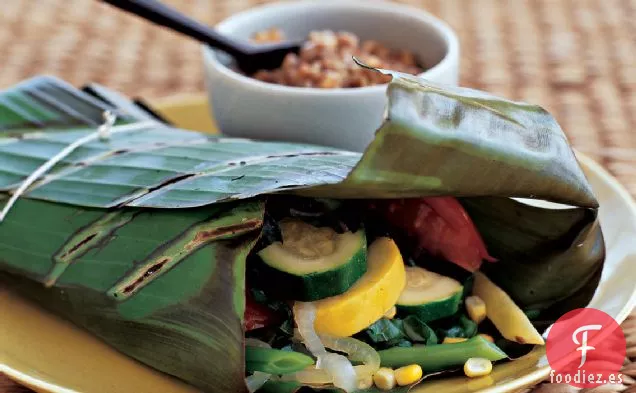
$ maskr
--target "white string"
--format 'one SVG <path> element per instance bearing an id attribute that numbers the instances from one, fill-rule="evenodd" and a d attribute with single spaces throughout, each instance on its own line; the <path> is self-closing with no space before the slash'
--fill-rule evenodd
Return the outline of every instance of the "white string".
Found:
<path id="1" fill-rule="evenodd" d="M 2 222 L 20 196 L 38 179 L 47 172 L 55 165 L 72 153 L 74 150 L 83 145 L 96 140 L 107 141 L 114 134 L 134 131 L 144 129 L 151 125 L 156 125 L 157 123 L 153 121 L 147 121 L 126 125 L 114 126 L 117 118 L 115 114 L 109 111 L 103 112 L 104 123 L 100 125 L 96 132 L 89 134 L 71 143 L 62 150 L 39 167 L 27 177 L 15 191 L 0 213 L 0 223 Z"/>
<path id="2" fill-rule="evenodd" d="M 103 114 L 104 123 L 98 128 L 97 132 L 100 140 L 103 141 L 109 140 L 111 135 L 111 130 L 117 120 L 117 116 L 113 112 L 109 111 L 105 111 Z"/>

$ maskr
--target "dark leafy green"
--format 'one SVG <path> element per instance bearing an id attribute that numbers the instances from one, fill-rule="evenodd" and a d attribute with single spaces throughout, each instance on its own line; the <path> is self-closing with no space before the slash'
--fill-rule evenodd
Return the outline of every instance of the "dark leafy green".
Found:
<path id="1" fill-rule="evenodd" d="M 269 308 L 283 320 L 277 325 L 256 330 L 248 333 L 248 336 L 260 339 L 269 344 L 274 348 L 283 348 L 289 346 L 292 340 L 294 333 L 294 325 L 293 314 L 290 306 L 286 302 L 268 297 L 262 289 L 251 287 L 248 282 L 249 289 L 255 301 Z"/>
<path id="2" fill-rule="evenodd" d="M 403 320 L 402 328 L 404 332 L 410 341 L 414 343 L 422 343 L 428 345 L 433 345 L 438 343 L 438 339 L 433 329 L 423 322 L 417 317 L 413 315 L 410 315 Z"/>
<path id="3" fill-rule="evenodd" d="M 438 343 L 437 337 L 433 329 L 417 317 L 412 315 L 402 319 L 397 318 L 391 319 L 382 318 L 371 325 L 358 337 L 377 348 L 389 348 L 394 346 L 407 347 L 417 344 L 433 345 Z"/>
<path id="4" fill-rule="evenodd" d="M 393 320 L 383 318 L 370 325 L 365 331 L 365 333 L 371 343 L 376 347 L 380 344 L 384 346 L 389 347 L 396 345 L 402 341 L 406 340 L 407 336 L 403 330 L 403 322 L 397 319 Z"/>
<path id="5" fill-rule="evenodd" d="M 461 312 L 451 317 L 432 322 L 431 323 L 441 342 L 445 337 L 460 338 L 471 338 L 477 334 L 478 326 Z"/>
<path id="6" fill-rule="evenodd" d="M 478 331 L 478 327 L 477 324 L 470 319 L 465 315 L 462 314 L 459 319 L 460 326 L 461 326 L 464 331 L 466 338 L 470 338 L 476 335 Z"/>

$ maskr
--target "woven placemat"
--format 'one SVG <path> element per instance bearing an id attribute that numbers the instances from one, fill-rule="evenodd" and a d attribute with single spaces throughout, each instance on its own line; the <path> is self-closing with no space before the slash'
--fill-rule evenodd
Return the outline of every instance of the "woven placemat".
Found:
<path id="1" fill-rule="evenodd" d="M 511 98 L 539 104 L 554 114 L 567 133 L 573 145 L 605 166 L 636 196 L 636 0 L 403 0 L 399 2 L 421 7 L 445 20 L 458 32 L 462 47 L 461 84 L 485 90 Z M 198 44 L 117 11 L 96 1 L 82 0 L 3 0 L 0 12 L 0 90 L 34 75 L 45 73 L 58 76 L 76 85 L 97 82 L 136 97 L 157 98 L 179 93 L 203 92 L 204 84 Z M 249 0 L 163 0 L 206 23 L 213 24 L 231 14 L 267 1 Z M 537 392 L 568 392 L 577 390 L 566 385 L 544 384 L 536 388 Z M 636 320 L 634 316 L 629 325 L 632 361 L 636 356 Z M 0 393 L 25 392 L 0 376 Z M 597 387 L 598 391 L 636 391 L 636 387 L 624 386 Z M 636 362 L 624 369 L 625 375 L 636 377 Z M 626 379 L 627 384 L 633 384 L 633 379 Z"/>

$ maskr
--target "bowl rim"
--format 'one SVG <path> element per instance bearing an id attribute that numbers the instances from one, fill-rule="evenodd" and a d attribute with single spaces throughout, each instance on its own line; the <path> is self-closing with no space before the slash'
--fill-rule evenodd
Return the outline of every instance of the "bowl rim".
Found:
<path id="1" fill-rule="evenodd" d="M 425 10 L 425 9 L 382 0 L 375 1 L 351 0 L 301 0 L 297 1 L 279 1 L 258 6 L 233 14 L 214 26 L 221 31 L 226 26 L 244 18 L 250 19 L 256 17 L 264 11 L 277 10 L 289 11 L 295 9 L 309 7 L 320 9 L 332 8 L 347 9 L 351 8 L 380 10 L 395 15 L 414 17 L 422 23 L 430 26 L 435 29 L 445 43 L 445 54 L 435 65 L 416 76 L 426 79 L 436 75 L 454 66 L 454 63 L 459 63 L 460 47 L 458 36 L 448 23 Z M 239 83 L 247 85 L 256 90 L 266 90 L 293 95 L 332 95 L 359 96 L 371 93 L 378 93 L 386 91 L 388 84 L 382 84 L 362 87 L 329 89 L 310 87 L 302 87 L 282 85 L 260 81 L 235 71 L 220 62 L 213 49 L 203 43 L 201 47 L 204 65 L 213 68 L 225 77 Z"/>

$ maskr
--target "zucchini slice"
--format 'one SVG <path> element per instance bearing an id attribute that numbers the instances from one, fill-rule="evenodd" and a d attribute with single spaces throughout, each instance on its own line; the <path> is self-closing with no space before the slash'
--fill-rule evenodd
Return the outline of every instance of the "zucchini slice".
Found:
<path id="1" fill-rule="evenodd" d="M 463 293 L 463 286 L 457 281 L 449 277 L 443 276 L 419 267 L 406 267 L 406 286 L 399 298 L 396 305 L 398 312 L 405 314 L 412 314 L 417 316 L 424 322 L 432 321 L 453 315 L 457 312 L 460 305 Z"/>
<path id="2" fill-rule="evenodd" d="M 273 243 L 258 253 L 264 265 L 265 280 L 274 291 L 289 300 L 312 301 L 342 294 L 354 284 L 367 271 L 367 247 L 365 234 L 362 229 L 354 233 L 350 232 L 339 234 L 332 229 L 325 227 L 319 228 L 298 220 L 284 220 L 279 223 L 282 235 L 282 242 Z"/>

